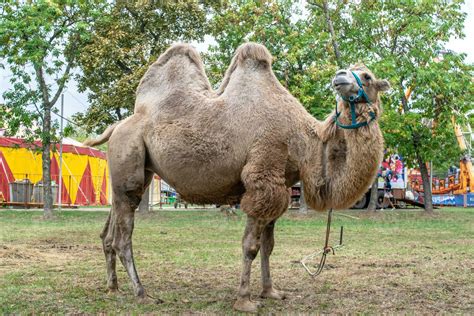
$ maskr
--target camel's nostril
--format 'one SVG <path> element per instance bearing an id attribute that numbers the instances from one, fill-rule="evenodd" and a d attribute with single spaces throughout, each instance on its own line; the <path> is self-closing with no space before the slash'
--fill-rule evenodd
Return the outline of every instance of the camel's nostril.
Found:
<path id="1" fill-rule="evenodd" d="M 339 76 L 344 76 L 348 74 L 346 70 L 340 70 L 336 72 L 336 77 Z"/>

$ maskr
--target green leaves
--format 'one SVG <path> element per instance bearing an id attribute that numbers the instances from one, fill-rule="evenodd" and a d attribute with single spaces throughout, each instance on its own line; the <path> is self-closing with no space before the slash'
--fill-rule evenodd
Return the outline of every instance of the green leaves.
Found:
<path id="1" fill-rule="evenodd" d="M 41 138 L 54 131 L 47 130 L 39 131 L 34 127 L 44 124 L 41 120 L 45 111 L 49 112 L 69 79 L 71 69 L 75 66 L 77 58 L 80 52 L 81 40 L 84 34 L 89 32 L 94 22 L 92 18 L 101 7 L 92 3 L 87 6 L 82 5 L 77 1 L 58 1 L 16 2 L 2 3 L 0 26 L 0 57 L 12 73 L 11 82 L 14 88 L 2 94 L 7 103 L 0 111 L 0 124 L 9 128 L 12 135 L 21 127 Z"/>
<path id="2" fill-rule="evenodd" d="M 179 1 L 175 2 L 167 1 L 120 1 L 106 4 L 96 22 L 94 29 L 87 35 L 87 41 L 81 50 L 79 61 L 82 73 L 77 77 L 80 91 L 88 91 L 91 105 L 87 112 L 76 116 L 75 119 L 86 126 L 87 130 L 101 132 L 106 126 L 131 114 L 134 106 L 135 91 L 140 79 L 148 67 L 172 42 L 183 41 L 202 40 L 206 32 L 206 17 L 210 11 L 220 6 L 214 3 L 191 1 Z"/>

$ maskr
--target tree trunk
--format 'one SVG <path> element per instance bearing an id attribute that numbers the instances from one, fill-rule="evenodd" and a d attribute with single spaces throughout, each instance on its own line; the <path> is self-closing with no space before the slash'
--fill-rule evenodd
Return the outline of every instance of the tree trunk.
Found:
<path id="1" fill-rule="evenodd" d="M 325 0 L 323 3 L 322 8 L 325 16 L 326 22 L 328 29 L 329 34 L 330 32 L 332 44 L 334 51 L 337 63 L 340 68 L 343 68 L 343 66 L 341 54 L 339 48 L 339 44 L 338 44 L 332 21 L 330 17 L 328 2 Z"/>
<path id="2" fill-rule="evenodd" d="M 58 81 L 58 88 L 52 99 L 50 101 L 49 89 L 44 77 L 44 72 L 42 62 L 38 64 L 34 63 L 33 66 L 35 70 L 37 82 L 41 93 L 43 106 L 42 121 L 42 165 L 43 176 L 42 180 L 43 184 L 44 216 L 46 218 L 53 218 L 53 198 L 51 184 L 51 157 L 50 153 L 51 147 L 51 111 L 63 90 L 73 64 L 73 60 L 70 60 L 67 65 L 61 80 Z"/>
<path id="3" fill-rule="evenodd" d="M 378 177 L 376 177 L 373 183 L 371 188 L 370 199 L 367 209 L 367 211 L 376 211 L 378 195 Z"/>
<path id="4" fill-rule="evenodd" d="M 138 207 L 138 212 L 141 213 L 145 213 L 149 212 L 150 208 L 149 206 L 150 190 L 150 186 L 148 186 L 145 191 L 143 195 L 140 203 Z"/>
<path id="5" fill-rule="evenodd" d="M 51 184 L 51 158 L 50 154 L 51 142 L 51 108 L 48 104 L 43 105 L 44 109 L 43 115 L 42 148 L 42 162 L 43 180 L 42 178 L 43 186 L 44 212 L 44 218 L 48 219 L 53 217 L 53 198 Z"/>
<path id="6" fill-rule="evenodd" d="M 431 185 L 427 167 L 426 168 L 426 163 L 421 158 L 419 154 L 417 154 L 417 158 L 419 166 L 422 179 L 424 195 L 424 201 L 425 211 L 428 212 L 433 212 L 432 195 Z"/>
<path id="7" fill-rule="evenodd" d="M 308 207 L 305 199 L 304 194 L 303 182 L 301 180 L 300 193 L 300 203 L 299 212 L 302 214 L 307 214 L 308 212 Z"/>

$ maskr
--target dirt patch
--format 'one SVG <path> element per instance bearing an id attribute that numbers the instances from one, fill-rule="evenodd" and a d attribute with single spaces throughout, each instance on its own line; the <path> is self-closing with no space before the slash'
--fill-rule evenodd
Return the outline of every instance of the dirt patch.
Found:
<path id="1" fill-rule="evenodd" d="M 47 249 L 54 249 L 58 252 L 67 252 L 90 251 L 96 251 L 101 250 L 100 246 L 96 245 L 82 244 L 72 244 L 58 238 L 56 239 L 41 239 L 34 243 L 30 245 L 32 248 L 44 250 Z"/>
<path id="2" fill-rule="evenodd" d="M 26 267 L 31 268 L 39 266 L 57 267 L 79 259 L 83 260 L 88 257 L 96 257 L 101 250 L 99 246 L 87 245 L 69 244 L 62 242 L 58 242 L 51 239 L 39 240 L 32 244 L 4 245 L 0 245 L 0 275 L 7 272 L 20 271 Z"/>
<path id="3" fill-rule="evenodd" d="M 362 262 L 361 267 L 380 268 L 401 268 L 412 267 L 416 266 L 416 263 L 410 262 L 393 262 L 377 263 L 374 262 L 370 263 L 363 263 Z"/>

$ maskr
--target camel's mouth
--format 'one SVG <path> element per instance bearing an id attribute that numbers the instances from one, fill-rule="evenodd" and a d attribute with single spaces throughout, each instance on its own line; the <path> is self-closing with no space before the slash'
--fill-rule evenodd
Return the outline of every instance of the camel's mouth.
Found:
<path id="1" fill-rule="evenodd" d="M 333 87 L 337 89 L 337 88 L 351 84 L 351 81 L 350 81 L 343 77 L 339 76 L 337 76 L 337 77 L 333 79 Z"/>

